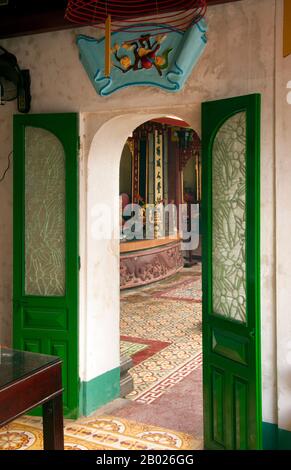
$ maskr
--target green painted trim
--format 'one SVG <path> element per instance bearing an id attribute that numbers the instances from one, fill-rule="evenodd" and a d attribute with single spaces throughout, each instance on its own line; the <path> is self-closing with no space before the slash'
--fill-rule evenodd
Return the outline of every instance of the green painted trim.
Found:
<path id="1" fill-rule="evenodd" d="M 277 424 L 263 422 L 263 450 L 291 450 L 291 431 L 289 431 L 278 428 Z"/>
<path id="2" fill-rule="evenodd" d="M 87 416 L 102 406 L 119 397 L 120 395 L 120 367 L 117 367 L 87 382 L 81 382 L 80 393 L 80 410 L 83 415 Z"/>

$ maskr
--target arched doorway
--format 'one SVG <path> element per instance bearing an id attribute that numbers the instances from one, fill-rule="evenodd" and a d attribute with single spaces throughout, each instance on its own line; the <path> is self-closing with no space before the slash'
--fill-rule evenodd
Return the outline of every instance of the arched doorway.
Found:
<path id="1" fill-rule="evenodd" d="M 206 443 L 209 448 L 244 449 L 253 449 L 261 446 L 261 401 L 259 297 L 260 280 L 259 271 L 259 118 L 260 103 L 258 94 L 206 103 L 203 107 L 203 159 L 202 171 L 204 175 L 203 232 L 206 274 L 203 278 L 205 293 L 203 305 L 204 342 L 205 368 L 204 394 L 206 429 Z M 81 279 L 80 324 L 82 328 L 80 339 L 81 372 L 83 387 L 84 412 L 88 414 L 95 409 L 119 395 L 119 202 L 118 185 L 120 156 L 126 139 L 135 127 L 148 120 L 161 117 L 168 113 L 164 111 L 152 114 L 123 114 L 110 119 L 104 124 L 104 117 L 98 116 L 99 122 L 89 122 L 87 141 L 90 147 L 88 164 L 84 164 L 86 176 L 83 180 L 85 192 L 82 220 L 87 233 L 81 232 L 81 256 L 84 260 L 81 269 Z M 234 283 L 220 290 L 220 283 L 224 283 L 229 266 L 231 266 Z M 186 118 L 190 125 L 198 130 L 199 126 Z M 217 242 L 222 243 L 224 255 L 220 253 Z M 239 203 L 232 199 L 234 190 Z M 214 304 L 219 306 L 217 313 L 213 308 Z M 231 429 L 232 433 L 225 433 L 225 429 Z M 216 290 L 214 299 L 213 282 Z M 235 250 L 228 250 L 234 244 Z M 239 255 L 240 261 L 234 262 Z"/>
<path id="2" fill-rule="evenodd" d="M 85 173 L 81 181 L 80 200 L 80 254 L 81 258 L 80 285 L 80 361 L 81 380 L 83 384 L 83 412 L 88 415 L 99 406 L 119 396 L 119 364 L 120 360 L 119 339 L 120 300 L 119 283 L 119 165 L 123 147 L 128 137 L 136 127 L 147 121 L 167 115 L 171 115 L 172 110 L 164 110 L 157 113 L 135 113 L 120 115 L 110 119 L 104 124 L 104 119 L 97 115 L 86 115 L 84 127 L 85 141 L 88 148 L 88 163 L 84 162 L 84 166 L 79 169 Z M 199 129 L 200 108 L 198 105 L 195 112 L 180 114 L 178 118 L 185 120 L 194 128 Z M 102 384 L 104 392 L 101 397 L 94 395 L 97 382 Z"/>

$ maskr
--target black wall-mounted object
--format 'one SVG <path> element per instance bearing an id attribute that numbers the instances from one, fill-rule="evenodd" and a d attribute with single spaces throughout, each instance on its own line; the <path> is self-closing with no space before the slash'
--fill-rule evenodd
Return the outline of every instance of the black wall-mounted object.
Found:
<path id="1" fill-rule="evenodd" d="M 21 70 L 18 65 L 16 57 L 0 46 L 0 104 L 5 104 L 5 102 L 17 99 L 18 107 L 18 111 L 22 113 L 28 113 L 30 109 L 31 98 L 30 89 L 30 75 L 29 70 Z"/>

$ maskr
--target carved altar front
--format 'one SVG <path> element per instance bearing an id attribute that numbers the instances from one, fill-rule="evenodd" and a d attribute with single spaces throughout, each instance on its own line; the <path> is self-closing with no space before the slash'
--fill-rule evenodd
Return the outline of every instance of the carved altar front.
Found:
<path id="1" fill-rule="evenodd" d="M 184 263 L 179 240 L 173 240 L 167 238 L 162 240 L 150 240 L 138 241 L 130 243 L 121 244 L 120 263 L 120 288 L 125 289 L 144 285 L 167 278 L 179 271 L 183 268 Z"/>

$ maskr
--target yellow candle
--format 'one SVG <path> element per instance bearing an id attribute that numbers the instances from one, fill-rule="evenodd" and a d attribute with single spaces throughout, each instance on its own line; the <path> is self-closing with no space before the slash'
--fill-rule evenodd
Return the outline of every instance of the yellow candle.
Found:
<path id="1" fill-rule="evenodd" d="M 283 44 L 283 56 L 285 57 L 291 54 L 291 0 L 284 0 L 284 23 Z"/>
<path id="2" fill-rule="evenodd" d="M 106 77 L 110 77 L 111 69 L 111 15 L 108 15 L 105 25 L 105 75 Z"/>

